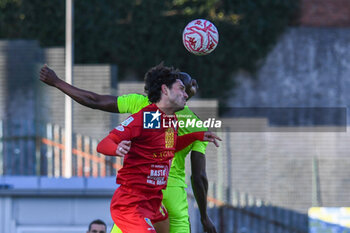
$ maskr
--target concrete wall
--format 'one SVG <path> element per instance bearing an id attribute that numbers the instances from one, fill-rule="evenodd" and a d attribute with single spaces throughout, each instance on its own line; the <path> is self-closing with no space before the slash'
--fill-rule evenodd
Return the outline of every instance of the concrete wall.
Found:
<path id="1" fill-rule="evenodd" d="M 215 157 L 207 167 L 209 179 L 217 184 L 215 193 L 210 195 L 219 197 L 234 204 L 238 200 L 235 192 L 247 193 L 253 197 L 261 199 L 274 205 L 306 213 L 308 209 L 314 205 L 340 207 L 348 205 L 348 194 L 350 190 L 350 183 L 348 178 L 350 174 L 348 167 L 350 163 L 348 155 L 350 150 L 349 142 L 350 138 L 349 127 L 345 132 L 327 131 L 323 128 L 315 128 L 291 127 L 279 128 L 266 126 L 266 132 L 230 132 L 218 133 L 224 139 Z M 221 119 L 228 124 L 235 124 L 233 119 Z M 212 180 L 214 172 L 216 180 Z M 247 125 L 252 120 L 247 119 Z M 239 123 L 244 124 L 241 118 Z M 226 192 L 230 189 L 230 195 Z M 316 167 L 314 161 L 318 163 Z"/>
<path id="2" fill-rule="evenodd" d="M 38 136 L 43 136 L 46 123 L 50 123 L 64 126 L 64 94 L 56 89 L 39 82 L 39 71 L 42 65 L 46 63 L 57 72 L 58 76 L 64 79 L 65 70 L 64 65 L 64 48 L 55 48 L 41 49 L 37 41 L 19 40 L 0 40 L 0 119 L 2 123 L 1 136 L 3 140 L 0 149 L 0 159 L 3 164 L 0 174 L 36 175 L 37 154 Z M 75 65 L 74 70 L 74 84 L 78 87 L 90 90 L 102 94 L 116 94 L 115 88 L 117 84 L 117 71 L 115 66 L 102 64 L 103 65 Z M 78 133 L 98 139 L 104 138 L 117 122 L 117 115 L 89 109 L 73 102 L 73 133 Z"/>
<path id="3" fill-rule="evenodd" d="M 350 93 L 347 91 L 350 87 L 350 81 L 348 77 L 350 76 L 350 47 L 348 42 L 350 39 L 350 29 L 320 28 L 290 28 L 281 37 L 279 41 L 264 61 L 261 67 L 255 77 L 247 73 L 243 72 L 236 75 L 239 85 L 239 87 L 232 93 L 232 97 L 229 101 L 231 107 L 348 107 L 350 102 Z"/>
<path id="4" fill-rule="evenodd" d="M 38 84 L 37 75 L 38 65 L 42 58 L 42 51 L 36 41 L 18 40 L 11 41 L 1 40 L 0 43 L 0 117 L 3 121 L 3 136 L 7 142 L 3 146 L 3 160 L 5 164 L 4 171 L 11 175 L 21 171 L 6 169 L 6 163 L 20 163 L 24 164 L 25 169 L 20 172 L 23 174 L 32 174 L 35 169 L 35 135 L 37 134 L 38 122 L 37 116 L 41 116 L 41 120 L 46 121 L 44 112 L 41 107 L 39 101 L 42 97 L 41 93 L 37 90 Z M 23 151 L 19 148 L 13 147 L 13 140 L 26 140 L 26 146 L 28 150 Z"/>
<path id="5" fill-rule="evenodd" d="M 36 112 L 38 103 L 36 101 L 38 97 L 36 90 L 37 83 L 36 80 L 36 75 L 41 56 L 41 49 L 36 41 L 25 41 L 23 40 L 7 41 L 0 40 L 0 79 L 2 84 L 0 88 L 1 113 L 0 117 L 4 119 L 10 120 L 14 118 L 25 118 L 32 121 L 35 121 Z"/>
<path id="6" fill-rule="evenodd" d="M 239 130 L 226 135 L 229 139 L 223 143 L 231 152 L 231 178 L 227 178 L 231 188 L 249 193 L 278 205 L 304 212 L 316 202 L 312 199 L 316 195 L 313 179 L 313 158 L 319 160 L 320 204 L 324 206 L 348 206 L 347 194 L 350 190 L 349 173 L 347 167 L 350 162 L 348 155 L 350 150 L 349 143 L 350 136 L 348 128 L 333 129 L 321 128 L 309 128 L 298 125 L 294 117 L 289 117 L 286 125 L 272 126 L 269 119 L 265 119 L 260 126 L 256 126 L 255 130 Z M 255 77 L 242 71 L 236 77 L 240 85 L 232 94 L 229 103 L 231 107 L 243 107 L 308 108 L 317 107 L 326 108 L 339 107 L 346 111 L 350 105 L 350 80 L 350 49 L 349 45 L 350 33 L 348 28 L 302 28 L 289 28 L 267 57 Z M 314 120 L 333 118 L 325 113 L 320 113 Z M 237 127 L 234 120 L 226 119 L 227 124 Z M 345 117 L 347 122 L 350 115 L 348 110 Z M 312 126 L 313 122 L 311 118 L 306 120 Z M 252 124 L 240 122 L 244 125 Z M 229 176 L 226 171 L 224 177 Z"/>

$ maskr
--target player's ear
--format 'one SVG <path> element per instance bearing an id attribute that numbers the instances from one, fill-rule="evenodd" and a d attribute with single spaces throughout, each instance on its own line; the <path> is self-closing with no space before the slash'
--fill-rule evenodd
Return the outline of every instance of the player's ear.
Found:
<path id="1" fill-rule="evenodd" d="M 164 84 L 162 84 L 161 89 L 161 90 L 164 95 L 168 95 L 168 90 L 169 90 L 167 86 Z"/>

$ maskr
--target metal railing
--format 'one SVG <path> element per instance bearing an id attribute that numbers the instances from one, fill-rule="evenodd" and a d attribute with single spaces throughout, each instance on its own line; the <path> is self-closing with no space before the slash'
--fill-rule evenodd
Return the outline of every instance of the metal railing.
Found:
<path id="1" fill-rule="evenodd" d="M 28 123 L 22 122 L 18 122 L 19 128 L 14 125 L 11 129 L 4 127 L 3 121 L 0 121 L 0 175 L 35 175 L 55 177 L 61 177 L 64 173 L 65 150 L 64 141 L 64 129 L 58 125 L 50 124 L 35 128 L 31 126 L 32 133 L 23 126 Z M 118 157 L 113 157 L 105 156 L 96 152 L 96 148 L 98 143 L 96 139 L 78 134 L 73 134 L 73 147 L 72 151 L 73 157 L 72 166 L 73 176 L 96 177 L 112 176 L 116 174 L 118 170 L 122 167 L 122 159 Z"/>
<path id="2" fill-rule="evenodd" d="M 272 204 L 253 197 L 246 193 L 236 191 L 232 191 L 234 199 L 229 202 L 221 200 L 213 193 L 208 198 L 208 214 L 216 227 L 218 232 L 223 233 L 304 233 L 308 233 L 308 216 L 307 214 L 284 208 L 275 206 Z M 203 232 L 197 204 L 193 195 L 188 188 L 189 215 L 190 214 L 192 232 L 198 233 Z M 215 184 L 211 184 L 208 189 L 214 189 Z"/>

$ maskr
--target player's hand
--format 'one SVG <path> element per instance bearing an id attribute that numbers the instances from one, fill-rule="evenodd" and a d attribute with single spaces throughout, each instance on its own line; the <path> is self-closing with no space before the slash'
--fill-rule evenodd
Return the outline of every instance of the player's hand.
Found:
<path id="1" fill-rule="evenodd" d="M 217 141 L 217 140 L 222 141 L 222 139 L 212 132 L 208 131 L 204 133 L 204 137 L 203 139 L 204 141 L 208 141 L 214 143 L 216 147 L 219 147 L 219 145 Z"/>
<path id="2" fill-rule="evenodd" d="M 40 81 L 41 81 L 51 86 L 56 86 L 54 85 L 60 81 L 60 80 L 54 71 L 51 69 L 45 64 L 41 69 L 40 72 Z"/>
<path id="3" fill-rule="evenodd" d="M 121 141 L 118 145 L 118 147 L 116 151 L 116 155 L 119 156 L 123 157 L 129 152 L 131 144 L 131 141 L 128 141 L 125 140 Z"/>
<path id="4" fill-rule="evenodd" d="M 217 233 L 217 232 L 214 225 L 209 217 L 210 216 L 206 216 L 203 220 L 202 218 L 201 220 L 203 227 L 204 232 L 209 233 Z"/>

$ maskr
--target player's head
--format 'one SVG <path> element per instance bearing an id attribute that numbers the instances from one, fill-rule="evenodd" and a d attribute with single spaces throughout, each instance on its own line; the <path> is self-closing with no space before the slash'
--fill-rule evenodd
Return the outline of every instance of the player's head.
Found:
<path id="1" fill-rule="evenodd" d="M 105 222 L 99 219 L 92 221 L 89 225 L 89 227 L 87 233 L 105 233 L 107 232 L 107 228 Z"/>
<path id="2" fill-rule="evenodd" d="M 198 84 L 196 80 L 192 78 L 189 74 L 184 72 L 180 72 L 180 77 L 182 81 L 186 88 L 186 92 L 188 96 L 188 97 L 187 101 L 189 99 L 197 93 L 198 88 Z"/>
<path id="3" fill-rule="evenodd" d="M 166 67 L 162 63 L 150 69 L 145 75 L 145 91 L 147 94 L 150 102 L 155 103 L 162 101 L 171 108 L 178 110 L 182 109 L 184 106 L 188 97 L 187 93 L 185 91 L 185 87 L 181 79 L 180 71 L 171 67 Z"/>

